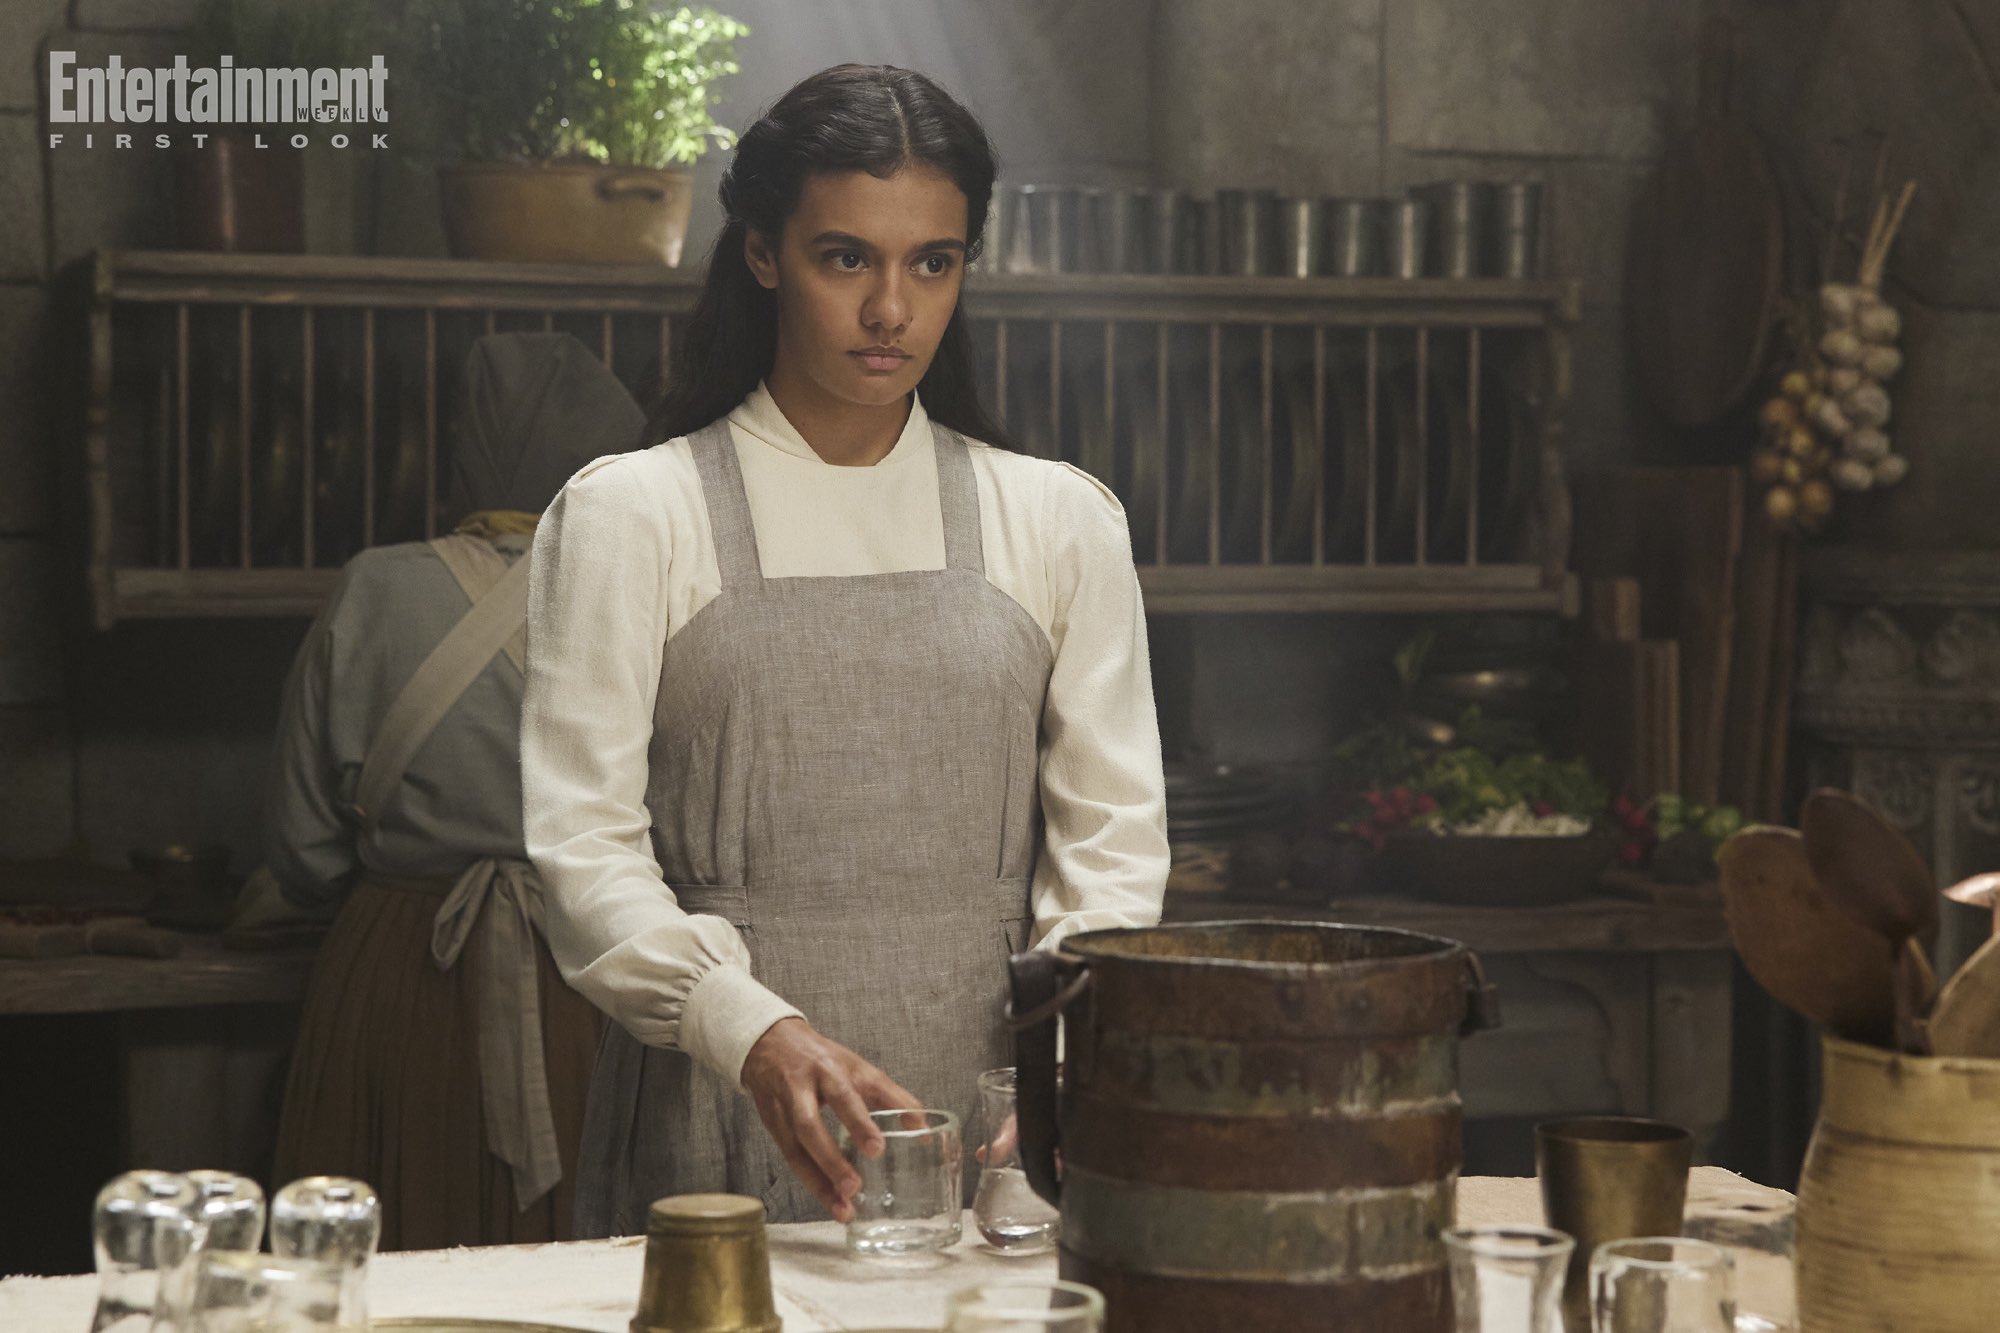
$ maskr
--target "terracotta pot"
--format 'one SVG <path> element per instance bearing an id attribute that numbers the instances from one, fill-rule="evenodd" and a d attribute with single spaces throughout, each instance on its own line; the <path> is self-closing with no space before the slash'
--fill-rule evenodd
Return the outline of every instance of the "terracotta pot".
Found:
<path id="1" fill-rule="evenodd" d="M 692 174 L 686 171 L 562 163 L 475 163 L 440 169 L 440 185 L 448 242 L 455 257 L 490 260 L 678 265 L 692 199 Z"/>
<path id="2" fill-rule="evenodd" d="M 264 131 L 264 138 L 272 147 L 256 148 L 254 131 L 212 133 L 204 147 L 182 146 L 175 157 L 175 207 L 176 241 L 180 248 L 211 251 L 301 253 L 304 249 L 303 154 L 288 145 L 282 132 Z"/>
<path id="3" fill-rule="evenodd" d="M 1824 1088 L 1819 1118 L 1802 1170 L 1796 1215 L 1799 1327 L 1819 1333 L 1983 1333 L 1995 1326 L 1996 1274 L 2000 1274 L 2000 1060 L 1910 1056 L 1824 1037 Z"/>

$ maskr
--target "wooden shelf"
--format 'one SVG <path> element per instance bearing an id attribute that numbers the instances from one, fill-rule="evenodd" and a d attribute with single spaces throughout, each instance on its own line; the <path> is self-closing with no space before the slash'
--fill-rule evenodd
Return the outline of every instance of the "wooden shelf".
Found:
<path id="1" fill-rule="evenodd" d="M 1139 578 L 1153 612 L 1574 613 L 1560 452 L 1578 288 L 1573 281 L 970 274 L 965 292 L 985 375 L 1023 446 L 1089 464 L 1112 487 L 1159 486 L 1147 506 L 1122 493 L 1140 538 Z M 660 372 L 703 278 L 699 268 L 475 262 L 449 259 L 105 250 L 91 263 L 90 396 L 83 446 L 91 529 L 89 583 L 100 628 L 127 618 L 312 615 L 343 563 L 361 545 L 415 539 L 434 527 L 458 361 L 479 329 L 562 328 L 586 340 L 634 390 Z M 1287 486 L 1370 487 L 1366 534 L 1334 532 L 1334 499 L 1302 547 Z M 1336 460 L 1302 470 L 1292 460 L 1298 376 L 1320 386 L 1309 445 Z M 1138 419 L 1124 371 L 1129 356 L 1139 383 L 1157 386 L 1156 424 L 1143 438 L 1117 428 Z M 1262 534 L 1243 530 L 1242 477 L 1263 476 Z M 1236 399 L 1244 355 L 1262 363 L 1261 405 Z M 1207 547 L 1217 563 L 1155 563 Z M 1470 424 L 1445 412 L 1450 402 L 1473 404 Z M 1093 454 L 1084 430 L 1109 434 Z M 1435 375 L 1432 397 L 1409 386 Z M 1273 542 L 1281 519 L 1295 535 Z"/>

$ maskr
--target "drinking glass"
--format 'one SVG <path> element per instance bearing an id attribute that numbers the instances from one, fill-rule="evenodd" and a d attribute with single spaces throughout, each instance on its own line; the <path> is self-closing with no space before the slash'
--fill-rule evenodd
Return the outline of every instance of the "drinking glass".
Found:
<path id="1" fill-rule="evenodd" d="M 181 1216 L 162 1223 L 157 1240 L 160 1274 L 155 1331 L 185 1328 L 196 1256 L 209 1251 L 254 1252 L 259 1248 L 265 1224 L 266 1204 L 262 1187 L 253 1179 L 222 1170 L 192 1170 L 183 1175 L 196 1195 Z"/>
<path id="2" fill-rule="evenodd" d="M 1730 1251 L 1734 1267 L 1737 1302 L 1736 1333 L 1792 1333 L 1797 1327 L 1796 1299 L 1794 1275 L 1795 1201 L 1781 1196 L 1749 1202 L 1717 1201 L 1703 1204 L 1690 1201 L 1682 1235 L 1722 1245 Z"/>
<path id="3" fill-rule="evenodd" d="M 1057 1280 L 1023 1281 L 1000 1280 L 962 1288 L 948 1299 L 944 1333 L 1101 1333 L 1104 1316 L 1104 1299 L 1096 1289 L 1080 1283 Z"/>
<path id="4" fill-rule="evenodd" d="M 145 1329 L 151 1324 L 158 1295 L 161 1261 L 158 1246 L 162 1227 L 177 1224 L 197 1202 L 198 1190 L 183 1175 L 153 1169 L 126 1172 L 106 1184 L 95 1199 L 93 1225 L 94 1254 L 99 1278 L 99 1296 L 90 1333 Z"/>
<path id="5" fill-rule="evenodd" d="M 1735 1306 L 1732 1258 L 1727 1250 L 1710 1242 L 1674 1236 L 1660 1236 L 1611 1241 L 1597 1247 L 1590 1264 L 1590 1279 L 1595 1333 L 1735 1333 Z"/>
<path id="6" fill-rule="evenodd" d="M 1545 1223 L 1571 1236 L 1576 1243 L 1565 1292 L 1566 1324 L 1572 1333 L 1586 1333 L 1590 1319 L 1589 1264 L 1597 1246 L 1609 1241 L 1679 1233 L 1682 1225 L 1693 1142 L 1687 1130 L 1665 1122 L 1633 1117 L 1584 1117 L 1539 1123 L 1536 1127 L 1536 1160 Z"/>
<path id="7" fill-rule="evenodd" d="M 957 1243 L 962 1235 L 962 1142 L 959 1118 L 947 1110 L 871 1111 L 871 1118 L 885 1139 L 882 1155 L 872 1158 L 862 1155 L 843 1125 L 838 1128 L 839 1147 L 863 1183 L 852 1201 L 856 1212 L 847 1227 L 846 1239 L 850 1253 L 867 1258 L 895 1258 L 936 1252 Z"/>
<path id="8" fill-rule="evenodd" d="M 1015 1109 L 1016 1077 L 1013 1067 L 985 1071 L 978 1079 L 982 1108 L 982 1145 L 979 1158 L 981 1166 L 973 1207 L 975 1223 L 984 1241 L 1003 1254 L 1024 1255 L 1046 1252 L 1055 1242 L 1059 1228 L 1060 1212 L 1037 1195 L 1027 1181 L 1020 1157 Z"/>
<path id="9" fill-rule="evenodd" d="M 341 1324 L 342 1269 L 329 1264 L 250 1252 L 200 1251 L 190 1260 L 191 1278 L 187 1308 L 175 1326 L 182 1333 L 329 1333 L 365 1327 Z"/>
<path id="10" fill-rule="evenodd" d="M 1562 1293 L 1574 1239 L 1557 1230 L 1525 1226 L 1484 1226 L 1448 1229 L 1443 1234 L 1450 1266 L 1456 1333 L 1562 1333 Z"/>
<path id="11" fill-rule="evenodd" d="M 273 1255 L 329 1263 L 342 1272 L 341 1318 L 344 1326 L 367 1328 L 366 1297 L 366 1270 L 379 1242 L 382 1221 L 376 1191 L 360 1180 L 333 1176 L 310 1176 L 289 1183 L 274 1198 L 271 1217 L 271 1248 Z"/>

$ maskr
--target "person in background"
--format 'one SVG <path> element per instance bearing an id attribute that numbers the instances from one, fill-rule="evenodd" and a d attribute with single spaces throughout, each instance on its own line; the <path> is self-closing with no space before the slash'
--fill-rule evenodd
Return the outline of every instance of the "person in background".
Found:
<path id="1" fill-rule="evenodd" d="M 858 1177 L 836 1148 L 824 1115 L 834 1113 L 867 1152 L 882 1142 L 868 1111 L 925 1105 L 972 1117 L 980 1071 L 1010 1063 L 1002 1014 L 1009 953 L 1090 929 L 1156 923 L 1168 870 L 1162 763 L 1138 581 L 1122 507 L 1102 482 L 1065 464 L 1012 452 L 981 404 L 960 283 L 978 248 L 996 170 L 990 142 L 974 116 L 921 73 L 846 65 L 806 78 L 742 135 L 720 189 L 725 221 L 695 313 L 676 327 L 674 372 L 641 449 L 596 463 L 566 484 L 535 539 L 522 757 L 527 847 L 549 888 L 549 941 L 566 977 L 613 1017 L 590 1093 L 578 1192 L 579 1235 L 640 1231 L 655 1197 L 716 1189 L 762 1198 L 773 1222 L 849 1216 Z"/>
<path id="2" fill-rule="evenodd" d="M 463 422 L 450 458 L 449 512 L 463 516 L 449 536 L 370 549 L 350 560 L 300 648 L 287 682 L 267 793 L 267 891 L 249 895 L 236 927 L 293 914 L 333 916 L 317 956 L 280 1114 L 274 1181 L 321 1173 L 360 1177 L 382 1196 L 384 1249 L 544 1241 L 569 1235 L 583 1103 L 602 1023 L 595 1009 L 563 983 L 543 941 L 542 887 L 523 847 L 519 761 L 528 552 L 540 513 L 571 473 L 599 454 L 630 447 L 644 415 L 609 370 L 569 334 L 490 334 L 475 343 L 466 366 Z"/>

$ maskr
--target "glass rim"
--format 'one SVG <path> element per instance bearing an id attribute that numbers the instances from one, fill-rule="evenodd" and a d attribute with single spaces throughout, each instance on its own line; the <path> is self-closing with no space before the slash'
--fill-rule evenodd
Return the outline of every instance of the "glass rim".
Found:
<path id="1" fill-rule="evenodd" d="M 1734 1261 L 1729 1248 L 1704 1239 L 1682 1236 L 1648 1236 L 1623 1238 L 1600 1243 L 1592 1253 L 1592 1266 L 1597 1267 L 1613 1257 L 1626 1267 L 1654 1271 L 1665 1271 L 1695 1267 L 1707 1269 L 1732 1269 Z M 1684 1257 L 1652 1258 L 1628 1252 L 1626 1247 L 1661 1246 L 1688 1252 Z"/>
<path id="2" fill-rule="evenodd" d="M 1018 1079 L 1017 1066 L 1006 1066 L 983 1071 L 977 1077 L 976 1084 L 982 1090 L 1015 1090 Z"/>
<path id="3" fill-rule="evenodd" d="M 948 1110 L 933 1108 L 909 1108 L 897 1110 L 873 1110 L 869 1112 L 870 1120 L 876 1122 L 878 1130 L 887 1138 L 918 1138 L 957 1129 L 960 1123 L 957 1113 Z M 894 1127 L 881 1123 L 881 1117 L 901 1117 L 922 1116 L 929 1118 L 927 1124 L 914 1128 L 898 1126 Z"/>
<path id="4" fill-rule="evenodd" d="M 1105 1311 L 1104 1297 L 1100 1291 L 1086 1284 L 1064 1279 L 996 1278 L 955 1289 L 949 1299 L 949 1311 L 1026 1318 L 1052 1315 L 1103 1315 Z M 1021 1306 L 1005 1298 L 1004 1293 L 1020 1293 L 1046 1301 L 1054 1293 L 1080 1298 L 1079 1302 L 1066 1308 Z"/>
<path id="5" fill-rule="evenodd" d="M 1571 1252 L 1575 1249 L 1576 1239 L 1568 1233 L 1552 1228 L 1529 1225 L 1487 1224 L 1475 1226 L 1446 1228 L 1440 1235 L 1445 1242 L 1482 1257 L 1536 1257 Z M 1529 1243 L 1508 1245 L 1509 1240 Z"/>

